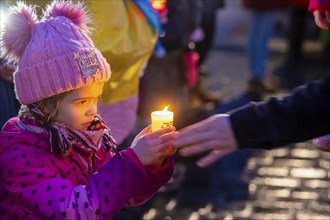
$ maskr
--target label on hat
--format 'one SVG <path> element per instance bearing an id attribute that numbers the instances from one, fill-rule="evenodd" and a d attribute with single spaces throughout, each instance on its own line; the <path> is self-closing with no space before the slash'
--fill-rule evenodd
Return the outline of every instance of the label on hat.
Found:
<path id="1" fill-rule="evenodd" d="M 93 49 L 89 50 L 80 51 L 76 53 L 74 53 L 74 59 L 77 60 L 79 66 L 81 70 L 83 77 L 92 76 L 99 72 L 103 71 L 102 70 L 101 66 Z"/>

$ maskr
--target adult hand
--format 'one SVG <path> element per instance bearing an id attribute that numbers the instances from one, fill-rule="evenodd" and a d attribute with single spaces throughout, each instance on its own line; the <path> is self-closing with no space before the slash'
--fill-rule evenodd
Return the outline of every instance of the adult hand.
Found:
<path id="1" fill-rule="evenodd" d="M 328 10 L 319 10 L 317 9 L 313 11 L 314 19 L 317 26 L 324 30 L 328 30 L 329 29 L 330 21 L 330 11 Z"/>
<path id="2" fill-rule="evenodd" d="M 184 156 L 191 156 L 203 152 L 209 151 L 209 153 L 205 156 L 196 162 L 197 166 L 202 167 L 206 167 L 210 165 L 215 162 L 222 157 L 236 150 L 237 148 L 237 144 L 232 128 L 230 120 L 229 115 L 225 114 L 219 114 L 210 117 L 204 120 L 180 130 L 172 144 L 179 149 L 180 147 L 180 154 Z"/>
<path id="3" fill-rule="evenodd" d="M 134 140 L 132 144 L 132 148 L 144 166 L 145 165 L 149 165 L 153 163 L 161 166 L 165 157 L 170 155 L 175 152 L 173 147 L 173 151 L 172 153 L 171 143 L 174 138 L 175 134 L 174 135 L 175 127 L 170 127 L 158 130 L 154 132 L 151 132 L 151 126 L 148 126 L 139 133 Z"/>

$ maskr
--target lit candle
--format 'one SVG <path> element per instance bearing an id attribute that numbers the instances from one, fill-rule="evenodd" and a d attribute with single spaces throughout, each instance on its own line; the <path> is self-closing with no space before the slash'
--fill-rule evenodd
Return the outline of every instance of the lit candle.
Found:
<path id="1" fill-rule="evenodd" d="M 172 125 L 173 125 L 173 119 L 174 115 L 172 111 L 169 111 L 167 110 L 169 106 L 167 106 L 161 111 L 155 111 L 151 113 L 151 117 L 152 131 L 154 131 L 159 130 L 159 129 L 168 127 Z"/>

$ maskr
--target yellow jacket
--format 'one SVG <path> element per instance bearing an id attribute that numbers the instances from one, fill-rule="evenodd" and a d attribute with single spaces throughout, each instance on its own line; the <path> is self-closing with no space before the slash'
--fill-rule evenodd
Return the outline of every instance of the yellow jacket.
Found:
<path id="1" fill-rule="evenodd" d="M 94 29 L 92 38 L 96 46 L 101 52 L 110 64 L 112 73 L 111 79 L 106 86 L 101 99 L 101 103 L 111 103 L 127 99 L 132 96 L 137 95 L 139 84 L 139 74 L 143 65 L 149 58 L 152 52 L 157 39 L 157 33 L 152 28 L 145 17 L 134 3 L 130 1 L 102 1 L 86 0 L 85 2 L 91 14 L 91 17 L 94 22 L 93 27 Z"/>

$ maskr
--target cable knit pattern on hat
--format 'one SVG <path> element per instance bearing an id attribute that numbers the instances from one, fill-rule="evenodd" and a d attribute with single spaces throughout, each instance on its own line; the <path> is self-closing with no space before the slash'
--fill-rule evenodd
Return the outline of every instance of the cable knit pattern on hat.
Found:
<path id="1" fill-rule="evenodd" d="M 110 67 L 106 60 L 96 48 L 88 35 L 89 31 L 86 23 L 90 20 L 82 4 L 72 4 L 62 1 L 56 1 L 48 7 L 42 19 L 38 22 L 34 11 L 23 3 L 11 8 L 8 15 L 8 20 L 10 24 L 4 26 L 1 36 L 2 49 L 7 57 L 18 59 L 18 69 L 14 74 L 14 78 L 16 93 L 19 100 L 22 104 L 30 104 L 48 97 L 85 86 L 98 82 L 105 82 L 109 79 L 111 74 Z M 23 31 L 23 33 L 16 34 Z"/>

